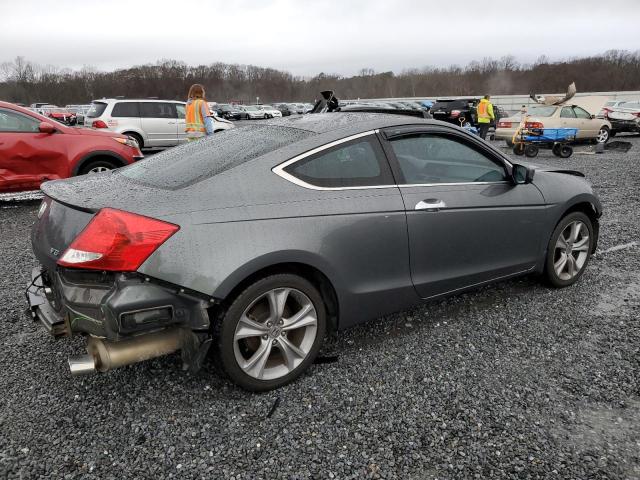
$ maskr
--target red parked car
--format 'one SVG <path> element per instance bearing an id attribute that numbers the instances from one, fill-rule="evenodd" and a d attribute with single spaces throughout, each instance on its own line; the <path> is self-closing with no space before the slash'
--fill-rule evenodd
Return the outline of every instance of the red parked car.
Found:
<path id="1" fill-rule="evenodd" d="M 104 171 L 127 165 L 144 157 L 135 141 L 125 136 L 114 132 L 83 128 L 72 128 L 53 121 L 42 115 L 7 102 L 0 102 L 0 192 L 11 192 L 36 189 L 45 181 Z"/>
<path id="2" fill-rule="evenodd" d="M 46 107 L 42 109 L 42 114 L 66 125 L 73 126 L 77 124 L 77 115 L 69 110 L 62 108 L 57 107 L 47 108 Z"/>

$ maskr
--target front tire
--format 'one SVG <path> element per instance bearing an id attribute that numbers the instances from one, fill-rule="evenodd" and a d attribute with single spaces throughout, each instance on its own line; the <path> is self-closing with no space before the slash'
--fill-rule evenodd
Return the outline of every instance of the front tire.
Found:
<path id="1" fill-rule="evenodd" d="M 594 231 L 592 222 L 587 215 L 581 212 L 573 212 L 563 218 L 556 227 L 550 239 L 547 249 L 547 255 L 545 263 L 545 277 L 549 284 L 557 288 L 563 288 L 574 284 L 583 275 L 591 256 L 594 239 Z"/>
<path id="2" fill-rule="evenodd" d="M 100 173 L 112 170 L 117 168 L 121 165 L 117 165 L 114 161 L 104 159 L 98 160 L 90 161 L 81 168 L 78 174 L 80 175 Z"/>
<path id="3" fill-rule="evenodd" d="M 609 140 L 610 136 L 610 129 L 606 126 L 602 126 L 597 135 L 596 140 L 597 143 L 605 143 Z"/>
<path id="4" fill-rule="evenodd" d="M 326 309 L 320 293 L 308 280 L 293 274 L 276 274 L 256 281 L 238 295 L 214 327 L 214 336 L 217 347 L 214 351 L 217 363 L 232 382 L 249 391 L 266 391 L 281 387 L 296 379 L 311 365 L 319 350 L 326 332 Z"/>

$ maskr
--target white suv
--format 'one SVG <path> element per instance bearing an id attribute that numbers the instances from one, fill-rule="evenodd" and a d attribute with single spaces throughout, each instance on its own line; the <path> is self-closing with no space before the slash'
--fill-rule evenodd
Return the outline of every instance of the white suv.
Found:
<path id="1" fill-rule="evenodd" d="M 168 147 L 186 143 L 185 124 L 185 103 L 177 101 L 148 99 L 101 99 L 92 101 L 91 109 L 87 112 L 84 123 L 85 127 L 102 128 L 127 135 L 136 140 L 141 148 Z M 214 132 L 235 128 L 233 124 L 226 120 L 213 116 L 214 126 Z"/>

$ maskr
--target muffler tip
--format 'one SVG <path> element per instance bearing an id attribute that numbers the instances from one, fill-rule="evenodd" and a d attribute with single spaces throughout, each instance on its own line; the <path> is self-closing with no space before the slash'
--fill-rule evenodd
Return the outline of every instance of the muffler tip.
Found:
<path id="1" fill-rule="evenodd" d="M 76 355 L 68 358 L 68 362 L 70 370 L 70 373 L 74 376 L 84 375 L 94 373 L 96 372 L 95 358 L 91 355 Z"/>

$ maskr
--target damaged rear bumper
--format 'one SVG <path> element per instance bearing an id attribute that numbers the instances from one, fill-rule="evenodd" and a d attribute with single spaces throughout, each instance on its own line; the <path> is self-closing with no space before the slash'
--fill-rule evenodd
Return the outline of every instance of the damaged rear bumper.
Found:
<path id="1" fill-rule="evenodd" d="M 40 321 L 49 333 L 57 337 L 62 336 L 82 335 L 87 336 L 87 355 L 70 358 L 69 365 L 72 373 L 77 374 L 104 371 L 168 354 L 180 350 L 186 368 L 194 371 L 199 369 L 210 345 L 208 308 L 211 303 L 207 300 L 186 292 L 178 287 L 160 284 L 147 277 L 136 274 L 93 272 L 64 269 L 59 269 L 53 272 L 37 268 L 32 271 L 32 280 L 27 289 L 26 294 L 32 319 Z"/>

